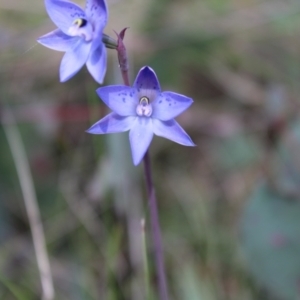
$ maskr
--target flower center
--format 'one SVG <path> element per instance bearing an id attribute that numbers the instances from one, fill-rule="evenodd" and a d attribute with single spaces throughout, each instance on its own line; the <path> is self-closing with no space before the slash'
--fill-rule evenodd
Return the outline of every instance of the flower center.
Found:
<path id="1" fill-rule="evenodd" d="M 144 96 L 140 98 L 139 103 L 136 109 L 136 112 L 138 116 L 143 116 L 150 117 L 152 113 L 152 107 L 150 103 L 149 102 L 149 98 L 148 98 L 145 96 Z"/>
<path id="2" fill-rule="evenodd" d="M 87 24 L 87 20 L 86 20 L 82 18 L 77 18 L 79 19 L 74 20 L 73 25 L 75 25 L 79 28 L 83 27 Z"/>
<path id="3" fill-rule="evenodd" d="M 87 19 L 82 18 L 78 18 L 74 20 L 71 26 L 68 31 L 68 33 L 72 36 L 79 36 L 83 38 L 86 42 L 90 42 L 92 40 L 93 36 L 93 29 L 91 23 L 86 20 Z"/>

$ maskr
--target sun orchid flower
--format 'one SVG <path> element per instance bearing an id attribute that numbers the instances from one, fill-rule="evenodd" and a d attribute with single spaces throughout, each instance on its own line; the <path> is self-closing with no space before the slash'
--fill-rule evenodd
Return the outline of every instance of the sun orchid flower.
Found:
<path id="1" fill-rule="evenodd" d="M 97 93 L 107 106 L 113 111 L 88 129 L 87 132 L 93 134 L 102 134 L 122 132 L 130 130 L 129 136 L 133 160 L 133 164 L 137 165 L 141 162 L 152 140 L 154 134 L 171 140 L 177 143 L 187 146 L 193 146 L 195 145 L 187 134 L 182 128 L 174 119 L 191 105 L 193 101 L 191 98 L 172 92 L 163 92 L 161 91 L 159 82 L 155 73 L 149 66 L 145 66 L 139 72 L 132 87 L 119 85 L 108 86 L 97 89 Z"/>
<path id="2" fill-rule="evenodd" d="M 89 71 L 93 77 L 98 83 L 102 83 L 106 72 L 107 56 L 105 47 L 102 41 L 103 30 L 107 22 L 108 14 L 107 8 L 105 0 L 87 0 L 85 11 L 76 4 L 65 0 L 45 0 L 45 4 L 48 15 L 58 28 L 55 30 L 39 38 L 37 42 L 51 49 L 65 52 L 60 65 L 60 81 L 65 82 L 80 70 L 85 63 Z"/>

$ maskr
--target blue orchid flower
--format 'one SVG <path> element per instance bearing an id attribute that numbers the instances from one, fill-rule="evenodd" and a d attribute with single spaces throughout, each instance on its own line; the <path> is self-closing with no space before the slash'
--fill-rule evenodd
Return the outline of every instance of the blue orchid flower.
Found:
<path id="1" fill-rule="evenodd" d="M 138 165 L 143 158 L 152 140 L 154 134 L 171 140 L 177 143 L 187 146 L 195 146 L 191 139 L 178 123 L 173 119 L 188 108 L 194 102 L 191 98 L 172 92 L 161 92 L 160 85 L 155 72 L 149 67 L 145 65 L 139 72 L 132 87 L 119 85 L 112 86 L 108 86 L 97 89 L 97 93 L 104 102 L 113 112 L 112 112 L 89 128 L 87 132 L 93 134 L 102 134 L 122 132 L 130 130 L 129 136 L 133 161 L 134 165 Z"/>
<path id="2" fill-rule="evenodd" d="M 65 82 L 80 70 L 85 63 L 89 71 L 93 77 L 98 83 L 102 83 L 106 72 L 107 56 L 105 46 L 102 41 L 103 30 L 107 23 L 108 13 L 105 0 L 87 0 L 85 11 L 77 5 L 71 2 L 64 0 L 45 0 L 45 4 L 48 15 L 58 28 L 55 30 L 39 38 L 38 42 L 47 47 L 54 50 L 66 52 L 62 59 L 60 67 L 60 81 Z"/>

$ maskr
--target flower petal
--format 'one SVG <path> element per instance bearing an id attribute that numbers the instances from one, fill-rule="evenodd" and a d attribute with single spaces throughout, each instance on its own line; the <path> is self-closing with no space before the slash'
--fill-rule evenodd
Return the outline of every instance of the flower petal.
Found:
<path id="1" fill-rule="evenodd" d="M 111 133 L 124 132 L 131 129 L 132 126 L 135 122 L 135 118 L 137 117 L 123 117 L 118 115 L 114 113 L 110 113 L 99 121 L 97 122 L 88 129 L 87 132 L 93 134 L 104 134 Z"/>
<path id="2" fill-rule="evenodd" d="M 87 16 L 89 20 L 93 25 L 94 29 L 96 33 L 101 32 L 101 33 L 107 22 L 108 16 L 108 12 L 106 2 L 105 0 L 87 0 L 86 3 L 86 7 L 85 11 Z"/>
<path id="3" fill-rule="evenodd" d="M 140 70 L 137 76 L 133 85 L 136 89 L 153 89 L 159 91 L 160 91 L 160 85 L 157 77 L 153 69 L 147 66 L 146 66 L 141 69 Z"/>
<path id="4" fill-rule="evenodd" d="M 193 103 L 192 99 L 182 95 L 172 92 L 162 92 L 156 99 L 153 103 L 152 106 L 153 106 L 153 110 L 152 117 L 164 121 L 170 120 L 176 117 L 184 111 Z"/>
<path id="5" fill-rule="evenodd" d="M 130 131 L 129 137 L 130 141 L 131 148 L 133 161 L 134 165 L 138 165 L 143 158 L 151 142 L 153 137 L 152 122 L 151 118 L 141 118 L 137 117 Z"/>
<path id="6" fill-rule="evenodd" d="M 116 113 L 121 116 L 136 116 L 136 107 L 138 103 L 135 90 L 132 88 L 127 86 L 113 85 L 114 86 L 109 86 L 98 88 L 96 91 L 99 96 L 108 107 Z"/>
<path id="7" fill-rule="evenodd" d="M 106 50 L 105 46 L 101 43 L 101 44 L 96 50 L 91 53 L 87 61 L 87 67 L 90 73 L 96 81 L 100 84 L 102 84 L 106 72 L 107 56 Z"/>
<path id="8" fill-rule="evenodd" d="M 80 40 L 79 40 L 76 46 L 72 49 L 65 53 L 61 62 L 60 69 L 60 81 L 63 82 L 67 81 L 69 79 L 80 70 L 80 69 L 86 62 L 90 53 L 91 43 L 85 43 L 84 41 Z"/>
<path id="9" fill-rule="evenodd" d="M 157 119 L 152 119 L 153 129 L 153 131 L 155 135 L 163 137 L 185 146 L 195 146 L 195 145 L 189 136 L 178 123 L 174 120 L 165 121 L 161 121 Z"/>
<path id="10" fill-rule="evenodd" d="M 40 37 L 37 41 L 44 46 L 57 51 L 62 51 L 64 52 L 68 51 L 73 48 L 78 41 L 80 37 L 72 37 L 63 33 L 60 29 L 57 29 L 45 35 Z"/>
<path id="11" fill-rule="evenodd" d="M 63 32 L 67 34 L 70 27 L 75 19 L 80 18 L 86 18 L 84 11 L 77 5 L 73 3 L 68 1 L 56 0 L 45 0 L 45 4 L 48 15 L 58 28 L 62 30 Z"/>

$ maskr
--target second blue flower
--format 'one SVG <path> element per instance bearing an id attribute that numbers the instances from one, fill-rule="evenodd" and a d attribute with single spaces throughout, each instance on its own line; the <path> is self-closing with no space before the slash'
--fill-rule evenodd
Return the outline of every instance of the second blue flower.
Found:
<path id="1" fill-rule="evenodd" d="M 49 16 L 58 28 L 55 30 L 39 38 L 38 42 L 47 47 L 54 50 L 66 52 L 61 62 L 60 69 L 60 81 L 63 82 L 69 79 L 81 69 L 85 63 L 89 71 L 93 77 L 98 83 L 102 83 L 106 72 L 107 56 L 105 47 L 102 41 L 103 30 L 107 23 L 108 13 L 106 4 L 104 0 L 87 0 L 85 11 L 77 5 L 69 1 L 53 0 L 45 0 L 46 9 Z"/>

